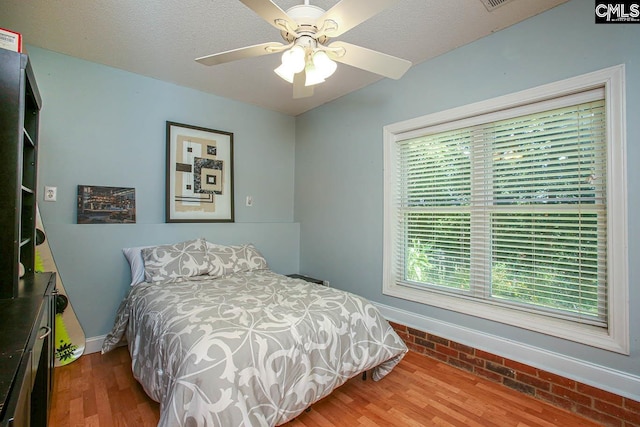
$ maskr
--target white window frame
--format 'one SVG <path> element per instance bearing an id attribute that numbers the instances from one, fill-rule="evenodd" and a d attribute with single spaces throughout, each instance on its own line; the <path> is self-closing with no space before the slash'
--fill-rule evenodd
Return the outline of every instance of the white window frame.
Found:
<path id="1" fill-rule="evenodd" d="M 383 130 L 384 160 L 383 294 L 499 322 L 623 354 L 629 354 L 629 304 L 627 222 L 626 143 L 626 128 L 624 64 L 511 94 L 385 126 Z M 407 135 L 416 135 L 422 129 L 504 110 L 520 108 L 532 104 L 597 88 L 604 90 L 606 106 L 607 168 L 607 276 L 608 327 L 604 328 L 489 304 L 485 302 L 462 298 L 424 288 L 405 286 L 394 275 L 394 266 L 397 257 L 395 239 L 398 235 L 396 227 L 399 223 L 396 217 L 395 206 L 397 183 L 396 158 L 398 141 L 407 139 Z"/>

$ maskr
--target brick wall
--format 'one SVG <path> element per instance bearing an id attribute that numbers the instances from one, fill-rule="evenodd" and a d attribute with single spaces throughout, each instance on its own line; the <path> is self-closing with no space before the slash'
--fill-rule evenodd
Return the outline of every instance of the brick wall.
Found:
<path id="1" fill-rule="evenodd" d="M 390 321 L 392 326 L 405 342 L 410 350 L 426 355 L 494 382 L 503 384 L 507 387 L 578 414 L 607 426 L 616 427 L 640 427 L 640 402 L 635 401 L 570 379 L 505 358 L 434 335 L 399 324 Z"/>

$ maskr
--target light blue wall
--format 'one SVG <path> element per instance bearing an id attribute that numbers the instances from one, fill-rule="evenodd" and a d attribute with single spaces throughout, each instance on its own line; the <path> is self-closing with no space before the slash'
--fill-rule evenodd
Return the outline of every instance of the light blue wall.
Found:
<path id="1" fill-rule="evenodd" d="M 640 168 L 640 91 L 640 25 L 594 25 L 593 1 L 573 0 L 538 16 L 414 67 L 399 81 L 385 80 L 299 116 L 296 126 L 295 218 L 301 225 L 301 272 L 329 280 L 334 286 L 363 295 L 376 302 L 454 326 L 490 334 L 501 338 L 503 342 L 524 343 L 565 357 L 627 373 L 637 379 L 640 372 L 640 225 L 636 219 L 640 216 Z M 618 64 L 626 64 L 626 92 L 627 110 L 629 253 L 631 354 L 626 356 L 433 307 L 382 295 L 383 225 L 383 126 L 396 122 L 484 100 L 590 72 Z M 467 344 L 483 347 L 483 343 L 472 342 Z"/>
<path id="2" fill-rule="evenodd" d="M 75 311 L 88 337 L 102 336 L 111 328 L 117 307 L 127 289 L 130 278 L 126 261 L 121 252 L 122 247 L 176 242 L 201 236 L 215 242 L 231 244 L 253 242 L 263 253 L 273 270 L 284 273 L 297 272 L 299 264 L 299 225 L 293 222 L 295 139 L 295 123 L 292 117 L 33 47 L 28 47 L 29 54 L 43 100 L 40 126 L 39 203 L 44 223 L 59 270 Z M 234 133 L 235 224 L 165 224 L 165 124 L 167 120 L 226 131 Z M 76 225 L 76 185 L 93 185 L 135 187 L 136 192 L 137 224 Z M 58 202 L 42 202 L 44 185 L 58 186 Z M 253 207 L 245 207 L 245 195 L 253 196 Z"/>

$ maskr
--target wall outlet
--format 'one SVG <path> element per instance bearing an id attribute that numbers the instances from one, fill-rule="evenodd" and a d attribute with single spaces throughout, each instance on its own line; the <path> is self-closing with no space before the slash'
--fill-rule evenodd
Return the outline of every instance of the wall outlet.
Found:
<path id="1" fill-rule="evenodd" d="M 246 205 L 247 207 L 251 207 L 253 204 L 253 200 L 252 196 L 246 196 Z"/>
<path id="2" fill-rule="evenodd" d="M 45 186 L 44 197 L 44 201 L 48 201 L 55 202 L 57 199 L 57 187 L 49 186 Z"/>

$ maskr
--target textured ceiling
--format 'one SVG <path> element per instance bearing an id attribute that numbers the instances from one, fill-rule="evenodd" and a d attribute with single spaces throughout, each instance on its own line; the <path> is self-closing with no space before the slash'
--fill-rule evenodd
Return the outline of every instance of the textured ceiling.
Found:
<path id="1" fill-rule="evenodd" d="M 279 65 L 280 55 L 275 54 L 209 67 L 196 63 L 194 58 L 269 41 L 282 41 L 278 31 L 237 0 L 1 0 L 0 27 L 21 32 L 25 43 L 68 55 L 222 96 L 295 116 L 379 80 L 380 76 L 340 64 L 335 74 L 316 88 L 312 98 L 292 99 L 292 86 L 280 79 L 272 70 Z M 512 25 L 562 3 L 567 0 L 512 0 L 489 13 L 480 0 L 400 0 L 391 7 L 337 38 L 341 40 L 412 61 L 414 65 Z M 302 0 L 273 0 L 285 11 L 292 6 L 302 4 Z M 338 2 L 334 0 L 311 0 L 311 4 L 327 10 Z"/>

